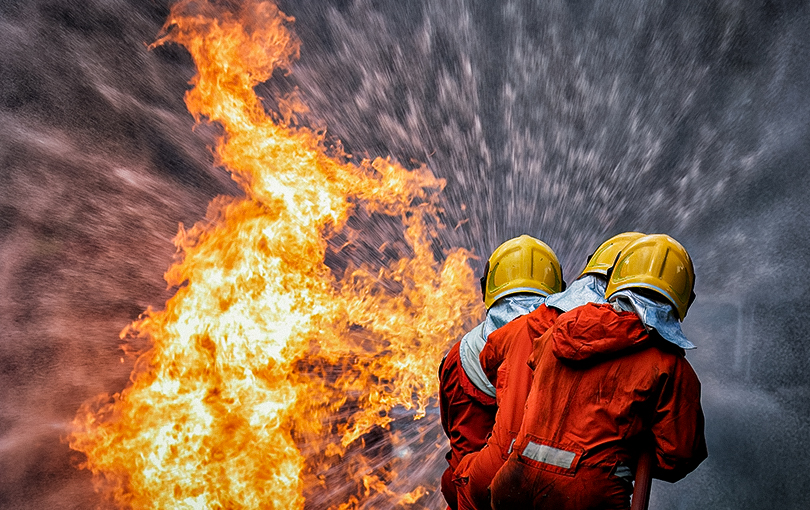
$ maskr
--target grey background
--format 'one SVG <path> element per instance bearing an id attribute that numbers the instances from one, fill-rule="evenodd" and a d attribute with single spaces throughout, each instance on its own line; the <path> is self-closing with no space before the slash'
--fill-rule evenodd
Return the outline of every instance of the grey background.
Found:
<path id="1" fill-rule="evenodd" d="M 266 96 L 297 88 L 312 112 L 309 123 L 321 123 L 355 155 L 392 155 L 404 162 L 425 163 L 446 181 L 444 247 L 465 246 L 485 258 L 501 241 L 523 232 L 540 237 L 556 249 L 570 280 L 582 266 L 587 253 L 608 236 L 626 230 L 670 233 L 689 249 L 696 263 L 698 298 L 683 327 L 698 348 L 687 356 L 701 378 L 710 457 L 691 475 L 675 485 L 655 482 L 651 509 L 800 509 L 810 504 L 810 398 L 807 337 L 809 177 L 810 12 L 805 2 L 529 1 L 428 0 L 403 2 L 306 0 L 279 4 L 292 17 L 304 46 L 292 74 L 259 87 Z M 126 383 L 132 364 L 122 353 L 118 332 L 149 305 L 159 306 L 169 297 L 161 275 L 171 262 L 178 221 L 190 225 L 203 216 L 207 202 L 215 195 L 239 193 L 224 170 L 211 164 L 212 129 L 194 127 L 181 98 L 194 69 L 188 55 L 176 45 L 147 50 L 169 12 L 165 0 L 3 1 L 0 5 L 0 441 L 0 508 L 90 508 L 99 503 L 87 472 L 73 468 L 81 458 L 61 442 L 80 403 L 99 393 L 119 391 Z M 442 470 L 442 459 L 433 451 L 425 461 L 419 454 L 409 483 L 427 483 Z M 441 509 L 435 494 L 426 502 Z"/>

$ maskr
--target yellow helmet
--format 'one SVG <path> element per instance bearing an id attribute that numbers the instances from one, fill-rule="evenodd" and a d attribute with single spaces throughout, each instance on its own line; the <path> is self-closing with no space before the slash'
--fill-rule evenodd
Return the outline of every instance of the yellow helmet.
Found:
<path id="1" fill-rule="evenodd" d="M 512 294 L 526 292 L 546 296 L 560 291 L 563 285 L 561 268 L 558 260 L 552 249 L 541 241 L 527 235 L 522 235 L 502 243 L 493 253 L 487 263 L 481 283 L 485 306 L 489 309 L 499 298 Z"/>
<path id="2" fill-rule="evenodd" d="M 680 320 L 683 320 L 694 298 L 694 267 L 688 252 L 675 239 L 663 234 L 655 234 L 642 237 L 628 244 L 622 251 L 611 273 L 605 294 L 608 299 L 617 291 L 630 288 L 641 288 L 650 290 L 663 297 L 673 305 Z"/>
<path id="3" fill-rule="evenodd" d="M 607 275 L 608 271 L 613 265 L 620 251 L 631 242 L 643 237 L 645 234 L 637 232 L 625 232 L 612 237 L 600 245 L 589 258 L 587 263 L 579 277 L 589 274 L 598 274 L 603 276 Z"/>

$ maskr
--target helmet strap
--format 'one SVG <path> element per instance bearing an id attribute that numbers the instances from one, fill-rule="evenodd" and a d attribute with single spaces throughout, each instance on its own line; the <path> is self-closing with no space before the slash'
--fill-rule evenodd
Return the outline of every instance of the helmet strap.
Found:
<path id="1" fill-rule="evenodd" d="M 485 300 L 486 290 L 486 283 L 490 268 L 490 264 L 488 260 L 484 268 L 483 274 L 480 278 L 480 285 L 482 296 L 482 300 Z"/>
<path id="2" fill-rule="evenodd" d="M 618 252 L 614 261 L 610 268 L 606 271 L 606 280 L 609 284 L 611 277 L 615 267 L 621 256 L 621 252 L 622 251 Z"/>

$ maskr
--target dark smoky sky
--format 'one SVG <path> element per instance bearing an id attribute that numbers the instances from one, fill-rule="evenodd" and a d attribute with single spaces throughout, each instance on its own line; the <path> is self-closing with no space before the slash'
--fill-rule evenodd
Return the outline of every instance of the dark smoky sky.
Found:
<path id="1" fill-rule="evenodd" d="M 686 245 L 696 262 L 698 299 L 683 327 L 698 348 L 687 356 L 702 379 L 710 458 L 679 484 L 654 484 L 651 509 L 804 509 L 810 502 L 810 402 L 807 298 L 810 208 L 810 12 L 804 2 L 546 1 L 421 0 L 409 2 L 306 0 L 280 2 L 303 42 L 301 58 L 291 73 L 259 87 L 265 98 L 297 89 L 312 112 L 303 122 L 324 126 L 355 155 L 391 155 L 408 164 L 426 164 L 446 181 L 443 247 L 465 246 L 484 257 L 503 240 L 524 232 L 543 238 L 558 252 L 570 280 L 580 268 L 587 253 L 608 236 L 629 229 L 669 233 Z M 166 0 L 4 1 L 0 3 L 0 433 L 0 507 L 10 509 L 91 508 L 98 503 L 88 473 L 73 468 L 82 459 L 61 442 L 79 405 L 98 393 L 121 391 L 133 366 L 120 349 L 119 331 L 149 305 L 160 307 L 168 296 L 161 276 L 172 260 L 177 223 L 194 224 L 214 195 L 239 193 L 224 170 L 213 167 L 210 148 L 216 129 L 194 125 L 181 100 L 194 69 L 188 55 L 176 45 L 147 50 L 169 12 Z M 414 483 L 426 483 L 432 472 L 421 468 Z"/>

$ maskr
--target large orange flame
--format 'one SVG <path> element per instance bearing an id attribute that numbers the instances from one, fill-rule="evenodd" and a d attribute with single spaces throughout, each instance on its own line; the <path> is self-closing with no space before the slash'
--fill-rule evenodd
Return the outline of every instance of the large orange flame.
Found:
<path id="1" fill-rule="evenodd" d="M 85 466 L 118 506 L 136 508 L 304 508 L 306 485 L 319 483 L 321 471 L 340 463 L 352 445 L 362 451 L 364 433 L 389 426 L 393 408 L 408 409 L 415 419 L 423 415 L 437 391 L 436 368 L 447 346 L 482 315 L 465 250 L 455 250 L 435 259 L 439 228 L 437 197 L 444 183 L 424 168 L 409 170 L 389 159 L 356 163 L 338 147 L 328 147 L 324 135 L 267 113 L 253 87 L 288 67 L 300 50 L 287 18 L 273 3 L 250 1 L 239 7 L 186 0 L 176 4 L 157 44 L 179 43 L 189 50 L 199 70 L 185 99 L 196 120 L 221 124 L 224 132 L 216 148 L 217 163 L 229 169 L 246 194 L 242 197 L 219 197 L 211 203 L 205 220 L 177 234 L 178 261 L 166 272 L 166 282 L 178 289 L 162 311 L 149 310 L 121 334 L 146 338 L 151 348 L 140 356 L 127 389 L 111 397 L 104 396 L 82 407 L 75 420 L 69 446 L 87 455 Z M 414 485 L 404 494 L 392 494 L 385 476 L 357 461 L 345 474 L 357 477 L 359 490 L 346 500 L 329 501 L 329 508 L 355 508 L 373 494 L 385 494 L 393 506 L 414 504 L 428 489 Z M 374 260 L 364 255 L 363 228 L 390 230 L 391 235 Z M 302 107 L 287 100 L 278 107 L 289 117 Z M 341 262 L 327 265 L 327 256 Z"/>

